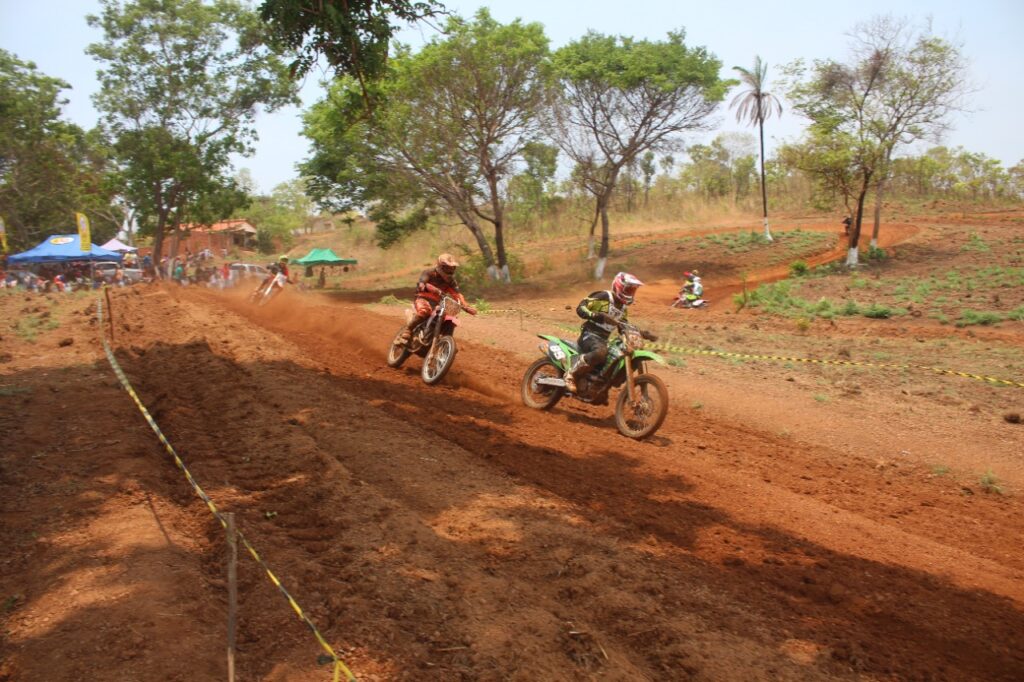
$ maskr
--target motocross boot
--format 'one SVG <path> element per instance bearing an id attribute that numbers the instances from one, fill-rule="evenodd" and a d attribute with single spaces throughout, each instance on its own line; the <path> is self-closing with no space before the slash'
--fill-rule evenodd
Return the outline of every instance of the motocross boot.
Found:
<path id="1" fill-rule="evenodd" d="M 402 346 L 407 346 L 411 340 L 412 334 L 415 328 L 422 320 L 417 315 L 409 321 L 398 340 L 398 344 Z"/>
<path id="2" fill-rule="evenodd" d="M 577 377 L 589 369 L 589 365 L 584 360 L 582 355 L 577 355 L 573 357 L 568 370 L 564 375 L 566 390 L 572 393 L 577 393 L 577 388 L 576 381 Z"/>

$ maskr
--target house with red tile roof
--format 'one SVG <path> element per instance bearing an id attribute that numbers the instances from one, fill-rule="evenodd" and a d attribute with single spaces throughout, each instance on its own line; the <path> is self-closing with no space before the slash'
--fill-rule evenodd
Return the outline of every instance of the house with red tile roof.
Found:
<path id="1" fill-rule="evenodd" d="M 197 253 L 207 248 L 219 257 L 223 251 L 228 251 L 234 248 L 250 249 L 254 247 L 257 229 L 245 219 L 231 219 L 217 222 L 211 225 L 186 224 L 181 227 L 182 232 L 178 244 L 178 254 L 183 253 L 187 250 L 193 253 Z"/>

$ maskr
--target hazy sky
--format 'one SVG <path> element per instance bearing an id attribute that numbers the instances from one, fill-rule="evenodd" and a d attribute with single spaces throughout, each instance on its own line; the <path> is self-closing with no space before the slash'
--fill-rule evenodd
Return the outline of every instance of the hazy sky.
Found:
<path id="1" fill-rule="evenodd" d="M 496 19 L 506 23 L 518 17 L 543 24 L 554 49 L 593 29 L 603 33 L 661 40 L 670 29 L 684 28 L 687 44 L 705 46 L 723 62 L 723 77 L 732 77 L 732 65 L 750 66 L 756 54 L 768 63 L 770 80 L 778 75 L 777 67 L 796 59 L 845 58 L 847 31 L 858 22 L 886 13 L 922 20 L 930 17 L 938 34 L 963 43 L 977 91 L 972 100 L 973 113 L 955 117 L 955 128 L 944 141 L 1000 159 L 1008 168 L 1024 158 L 1024 139 L 1019 122 L 1024 111 L 1024 91 L 1019 84 L 1024 68 L 1024 3 L 1020 0 L 863 0 L 853 3 L 796 0 L 780 3 L 746 0 L 721 3 L 680 0 L 587 0 L 501 0 L 489 3 L 468 0 L 442 0 L 449 9 L 466 16 L 487 5 Z M 83 53 L 87 44 L 100 40 L 100 34 L 86 25 L 84 15 L 100 11 L 96 0 L 50 0 L 43 2 L 0 0 L 0 46 L 22 59 L 34 61 L 42 72 L 71 83 L 65 115 L 86 128 L 98 121 L 89 95 L 95 92 L 97 63 Z M 300 108 L 293 107 L 258 117 L 259 141 L 256 156 L 237 160 L 236 167 L 250 168 L 261 192 L 295 176 L 294 165 L 308 153 L 307 141 L 301 136 Z M 782 118 L 766 125 L 767 144 L 798 137 L 804 122 L 786 110 Z M 316 76 L 308 77 L 301 95 L 306 106 L 317 100 L 322 92 Z M 719 131 L 751 130 L 737 125 L 732 112 L 723 105 L 719 112 Z M 432 34 L 428 26 L 402 32 L 401 39 L 416 46 Z M 713 134 L 687 142 L 708 141 Z"/>

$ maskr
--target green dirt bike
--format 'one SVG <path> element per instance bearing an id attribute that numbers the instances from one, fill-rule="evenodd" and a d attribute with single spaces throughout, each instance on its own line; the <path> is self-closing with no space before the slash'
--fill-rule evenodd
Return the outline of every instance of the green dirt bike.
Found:
<path id="1" fill-rule="evenodd" d="M 626 385 L 616 401 L 615 414 L 616 426 L 623 435 L 636 439 L 643 439 L 653 434 L 663 423 L 668 411 L 668 392 L 663 380 L 647 371 L 646 362 L 651 361 L 666 364 L 658 354 L 643 349 L 646 340 L 654 340 L 653 336 L 627 323 L 619 322 L 618 335 L 608 343 L 608 353 L 604 366 L 576 380 L 577 393 L 567 392 L 564 376 L 574 356 L 580 354 L 576 343 L 554 336 L 538 334 L 545 342 L 540 344 L 540 350 L 545 355 L 529 367 L 522 380 L 521 395 L 524 404 L 534 409 L 550 410 L 565 394 L 584 402 L 607 405 L 609 389 Z"/>

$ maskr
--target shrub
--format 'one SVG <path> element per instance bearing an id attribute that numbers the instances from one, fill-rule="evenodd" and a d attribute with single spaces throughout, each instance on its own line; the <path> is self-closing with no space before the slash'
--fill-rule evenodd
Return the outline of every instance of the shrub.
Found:
<path id="1" fill-rule="evenodd" d="M 809 270 L 808 264 L 803 260 L 797 260 L 790 264 L 790 275 L 797 277 L 801 277 L 807 274 Z"/>
<path id="2" fill-rule="evenodd" d="M 1024 304 L 1015 309 L 1010 311 L 1006 316 L 1006 320 L 1024 321 Z"/>
<path id="3" fill-rule="evenodd" d="M 960 319 L 957 320 L 956 326 L 961 327 L 975 325 L 994 325 L 1004 320 L 1003 316 L 998 313 L 986 311 L 976 311 L 968 309 L 962 312 Z"/>
<path id="4" fill-rule="evenodd" d="M 841 310 L 841 314 L 848 316 L 852 316 L 860 314 L 860 309 L 856 302 L 851 300 L 847 300 Z"/>
<path id="5" fill-rule="evenodd" d="M 869 247 L 864 256 L 865 260 L 869 261 L 878 262 L 885 260 L 887 257 L 885 250 L 879 247 Z"/>
<path id="6" fill-rule="evenodd" d="M 458 271 L 457 278 L 460 284 L 478 287 L 493 281 L 488 275 L 482 254 L 475 254 L 463 259 Z M 508 253 L 507 258 L 511 281 L 521 281 L 524 277 L 525 269 L 522 260 L 515 254 Z"/>
<path id="7" fill-rule="evenodd" d="M 892 316 L 893 312 L 889 307 L 873 303 L 868 308 L 863 311 L 863 315 L 866 317 L 876 319 L 886 319 Z"/>
<path id="8" fill-rule="evenodd" d="M 985 492 L 990 493 L 1002 494 L 1003 490 L 996 475 L 991 470 L 987 470 L 985 474 L 980 477 L 979 482 L 980 485 Z"/>
<path id="9" fill-rule="evenodd" d="M 379 301 L 380 304 L 387 305 L 409 305 L 411 301 L 404 299 L 400 299 L 395 296 L 391 294 L 389 294 L 382 297 Z"/>

